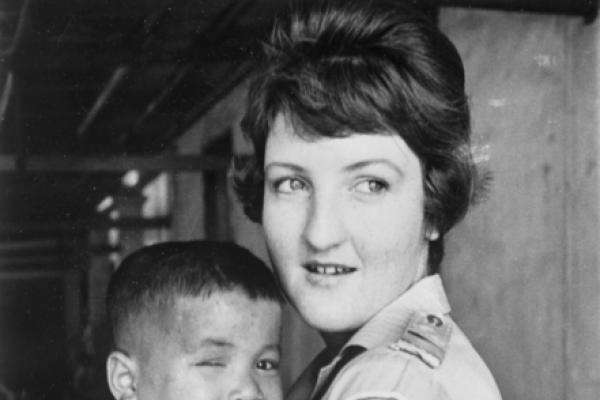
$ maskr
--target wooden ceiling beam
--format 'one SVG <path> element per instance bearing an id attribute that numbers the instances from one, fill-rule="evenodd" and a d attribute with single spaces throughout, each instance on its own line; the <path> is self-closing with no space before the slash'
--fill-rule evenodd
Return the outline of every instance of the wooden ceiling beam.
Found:
<path id="1" fill-rule="evenodd" d="M 85 117 L 77 129 L 78 136 L 83 139 L 88 128 L 93 122 L 115 90 L 123 80 L 129 71 L 129 66 L 122 65 L 117 67 L 97 98 L 94 104 Z"/>
<path id="2" fill-rule="evenodd" d="M 27 240 L 15 242 L 16 241 L 0 241 L 0 254 L 4 254 L 14 252 L 24 252 L 41 250 L 54 249 L 60 246 L 60 241 L 54 238 L 55 239 L 47 239 Z"/>
<path id="3" fill-rule="evenodd" d="M 172 222 L 170 216 L 160 217 L 147 218 L 141 217 L 124 217 L 113 220 L 106 218 L 98 218 L 70 221 L 42 221 L 38 222 L 34 221 L 6 222 L 0 221 L 0 236 L 4 237 L 8 236 L 12 233 L 29 232 L 27 233 L 62 232 L 69 232 L 88 231 L 91 229 L 104 229 L 115 228 L 131 230 L 152 229 L 168 228 Z"/>
<path id="4" fill-rule="evenodd" d="M 24 0 L 19 11 L 19 14 L 14 34 L 9 48 L 0 50 L 0 60 L 9 59 L 16 51 L 21 42 L 25 28 L 28 15 L 30 0 Z"/>
<path id="5" fill-rule="evenodd" d="M 31 255 L 27 256 L 23 256 L 7 257 L 0 256 L 0 270 L 3 270 L 7 268 L 11 268 L 27 266 L 31 266 L 40 265 L 38 266 L 47 265 L 49 269 L 58 267 L 62 267 L 66 262 L 56 255 Z M 0 272 L 0 276 L 3 276 L 4 271 Z"/>
<path id="6" fill-rule="evenodd" d="M 198 171 L 221 170 L 227 169 L 230 163 L 229 157 L 202 155 L 173 155 L 141 156 L 87 156 L 83 157 L 71 156 L 37 156 L 33 155 L 21 158 L 13 155 L 0 155 L 0 172 L 20 171 L 41 172 L 124 172 L 134 169 L 142 171 Z"/>
<path id="7" fill-rule="evenodd" d="M 172 128 L 164 134 L 152 138 L 150 142 L 152 149 L 168 143 L 172 143 L 177 137 L 184 133 L 197 121 L 217 103 L 230 93 L 236 87 L 244 81 L 251 73 L 255 69 L 255 64 L 249 61 L 235 65 L 223 75 L 223 80 L 218 88 L 216 88 L 204 98 L 198 101 L 188 115 L 180 121 Z M 128 139 L 133 140 L 139 140 L 139 135 Z"/>
<path id="8" fill-rule="evenodd" d="M 168 98 L 178 85 L 180 85 L 183 80 L 192 69 L 191 64 L 186 64 L 178 69 L 173 75 L 173 76 L 169 82 L 161 91 L 146 107 L 143 113 L 138 117 L 133 126 L 132 130 L 136 132 L 140 130 L 140 128 L 145 122 Z M 126 143 L 128 135 L 124 134 L 119 137 L 119 143 Z"/>
<path id="9" fill-rule="evenodd" d="M 441 6 L 495 9 L 510 11 L 550 13 L 576 15 L 581 15 L 589 22 L 596 17 L 598 9 L 598 0 L 557 0 L 553 1 L 543 0 L 436 0 L 437 4 Z"/>
<path id="10" fill-rule="evenodd" d="M 48 279 L 56 279 L 63 278 L 68 269 L 49 270 L 45 269 L 38 269 L 41 267 L 46 268 L 46 262 L 49 260 L 42 260 L 36 259 L 34 260 L 28 260 L 26 267 L 35 266 L 33 267 L 39 267 L 33 270 L 25 269 L 27 270 L 20 269 L 16 271 L 0 271 L 0 281 L 17 280 Z M 0 261 L 0 268 L 13 267 L 20 267 L 20 265 L 4 261 Z"/>
<path id="11" fill-rule="evenodd" d="M 0 97 L 0 132 L 3 132 L 2 128 L 5 118 L 13 88 L 13 83 L 14 77 L 12 71 L 9 71 L 6 76 L 6 77 Z"/>

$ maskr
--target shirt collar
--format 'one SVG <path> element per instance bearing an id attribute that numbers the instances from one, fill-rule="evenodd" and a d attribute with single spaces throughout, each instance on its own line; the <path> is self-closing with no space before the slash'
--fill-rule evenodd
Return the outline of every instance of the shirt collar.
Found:
<path id="1" fill-rule="evenodd" d="M 429 313 L 448 314 L 451 309 L 443 287 L 440 276 L 436 274 L 424 278 L 414 284 L 394 301 L 386 306 L 360 328 L 350 339 L 344 348 L 353 345 L 358 345 L 369 349 L 385 343 L 391 343 L 397 340 L 399 335 L 404 331 L 412 315 L 416 311 Z"/>

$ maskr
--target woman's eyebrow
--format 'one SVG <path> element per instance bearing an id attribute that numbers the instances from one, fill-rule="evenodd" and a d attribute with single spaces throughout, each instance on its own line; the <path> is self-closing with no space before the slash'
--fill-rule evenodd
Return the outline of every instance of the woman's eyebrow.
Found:
<path id="1" fill-rule="evenodd" d="M 297 172 L 301 172 L 305 169 L 298 165 L 293 163 L 285 162 L 274 161 L 265 165 L 264 169 L 267 170 L 274 167 L 278 167 L 285 168 L 293 170 Z"/>
<path id="2" fill-rule="evenodd" d="M 381 164 L 385 165 L 395 170 L 398 174 L 403 174 L 402 168 L 397 164 L 388 159 L 384 158 L 373 159 L 363 160 L 350 164 L 344 167 L 344 170 L 349 172 L 364 168 L 369 166 Z"/>

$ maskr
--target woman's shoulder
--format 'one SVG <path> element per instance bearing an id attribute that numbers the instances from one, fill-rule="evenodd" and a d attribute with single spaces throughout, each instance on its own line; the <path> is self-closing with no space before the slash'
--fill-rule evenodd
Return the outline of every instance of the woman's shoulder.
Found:
<path id="1" fill-rule="evenodd" d="M 453 333 L 447 349 L 444 362 L 438 372 L 439 378 L 445 385 L 452 396 L 451 398 L 461 398 L 456 396 L 472 393 L 471 398 L 496 400 L 501 398 L 499 390 L 491 372 L 486 364 L 467 337 L 457 325 L 453 323 Z"/>
<path id="2" fill-rule="evenodd" d="M 398 340 L 369 349 L 354 359 L 343 368 L 334 381 L 325 398 L 331 400 L 395 399 L 399 400 L 428 399 L 442 400 L 449 399 L 476 398 L 480 400 L 499 400 L 500 396 L 494 380 L 483 362 L 462 332 L 448 316 L 436 316 L 416 314 Z"/>
<path id="3" fill-rule="evenodd" d="M 444 392 L 443 386 L 439 384 L 434 374 L 430 371 L 430 367 L 415 355 L 385 347 L 380 347 L 366 351 L 348 364 L 337 376 L 330 389 L 326 399 L 331 400 L 396 399 L 398 400 L 413 399 L 450 399 Z"/>

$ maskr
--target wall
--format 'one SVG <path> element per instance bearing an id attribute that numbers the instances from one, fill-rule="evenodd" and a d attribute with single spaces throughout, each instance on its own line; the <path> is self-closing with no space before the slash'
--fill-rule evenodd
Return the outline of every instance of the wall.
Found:
<path id="1" fill-rule="evenodd" d="M 493 172 L 494 178 L 488 200 L 474 210 L 449 237 L 444 276 L 455 316 L 490 366 L 506 399 L 596 399 L 600 389 L 600 275 L 598 267 L 598 159 L 597 24 L 585 26 L 580 18 L 574 17 L 450 9 L 444 9 L 440 17 L 441 26 L 456 44 L 464 60 L 472 108 L 474 137 L 478 155 Z"/>
<path id="2" fill-rule="evenodd" d="M 190 127 L 187 132 L 178 139 L 176 146 L 178 154 L 201 154 L 210 143 L 226 134 L 239 130 L 239 123 L 246 89 L 246 85 L 240 85 L 220 101 L 199 120 Z M 179 172 L 173 178 L 174 194 L 172 234 L 175 239 L 183 240 L 205 238 L 205 220 L 203 199 L 204 195 L 204 185 L 203 172 Z"/>

